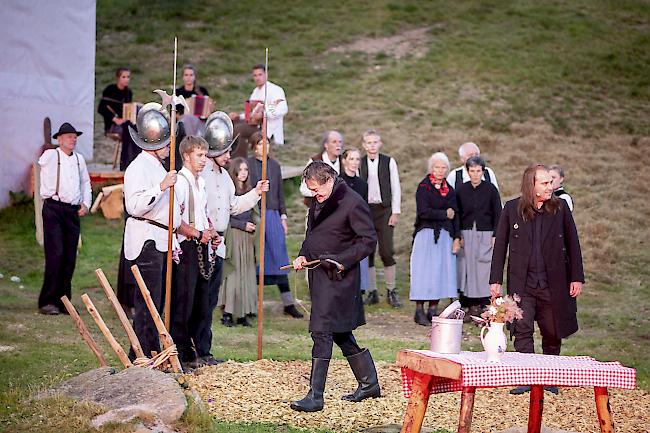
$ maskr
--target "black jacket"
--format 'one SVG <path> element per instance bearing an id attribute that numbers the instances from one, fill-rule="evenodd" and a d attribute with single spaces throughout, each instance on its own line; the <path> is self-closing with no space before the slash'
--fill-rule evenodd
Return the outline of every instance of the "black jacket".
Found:
<path id="1" fill-rule="evenodd" d="M 452 238 L 460 238 L 459 221 L 455 190 L 448 184 L 449 191 L 444 198 L 431 182 L 428 174 L 419 184 L 416 193 L 416 213 L 415 228 L 413 236 L 419 231 L 424 228 L 429 228 L 434 229 L 434 238 L 437 243 L 440 234 L 440 230 L 446 230 Z M 453 219 L 447 218 L 447 208 L 453 209 L 455 213 Z"/>
<path id="2" fill-rule="evenodd" d="M 576 228 L 572 215 L 564 201 L 559 199 L 560 205 L 555 215 L 549 213 L 544 217 L 542 229 L 542 252 L 550 290 L 553 297 L 552 308 L 556 330 L 559 338 L 564 338 L 578 331 L 576 298 L 570 296 L 569 287 L 571 282 L 584 282 L 583 266 L 580 245 Z M 506 254 L 509 253 L 507 272 L 508 293 L 513 294 L 524 289 L 532 247 L 532 222 L 524 222 L 517 209 L 520 198 L 516 198 L 507 202 L 501 214 L 497 230 L 491 265 L 490 283 L 503 283 L 503 276 Z"/>
<path id="3" fill-rule="evenodd" d="M 478 231 L 496 231 L 497 226 L 502 208 L 500 195 L 496 187 L 488 181 L 482 181 L 475 189 L 469 181 L 456 187 L 456 192 L 460 223 L 460 230 L 471 230 L 475 222 Z"/>
<path id="4" fill-rule="evenodd" d="M 360 287 L 360 275 L 359 262 L 375 250 L 377 239 L 367 203 L 357 194 L 352 191 L 342 179 L 337 178 L 331 195 L 325 202 L 317 218 L 313 218 L 317 200 L 312 201 L 309 209 L 306 236 L 299 254 L 310 260 L 317 259 L 323 254 L 330 254 L 345 267 L 342 280 L 330 280 L 321 266 L 309 271 L 309 283 L 312 305 L 309 332 L 349 332 L 365 323 L 364 313 Z"/>

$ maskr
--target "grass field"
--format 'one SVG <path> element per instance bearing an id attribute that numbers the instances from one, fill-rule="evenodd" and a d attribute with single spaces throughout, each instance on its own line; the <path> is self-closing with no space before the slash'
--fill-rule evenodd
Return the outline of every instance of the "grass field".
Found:
<path id="1" fill-rule="evenodd" d="M 426 157 L 442 149 L 457 164 L 457 146 L 464 141 L 475 141 L 497 175 L 504 199 L 517 196 L 522 169 L 530 162 L 561 163 L 567 171 L 566 186 L 576 202 L 575 216 L 583 248 L 587 283 L 578 303 L 580 331 L 564 343 L 563 354 L 587 354 L 603 360 L 618 360 L 637 369 L 639 387 L 650 391 L 650 363 L 647 348 L 650 337 L 650 226 L 647 222 L 650 175 L 644 164 L 650 144 L 650 4 L 645 1 L 465 1 L 459 2 L 425 1 L 210 1 L 186 3 L 170 1 L 100 0 L 97 5 L 96 94 L 111 82 L 115 67 L 126 65 L 132 69 L 132 86 L 137 101 L 154 101 L 152 89 L 171 85 L 173 37 L 179 37 L 179 64 L 190 62 L 198 67 L 200 84 L 206 86 L 222 111 L 240 111 L 252 88 L 250 66 L 263 61 L 265 47 L 270 48 L 269 78 L 285 88 L 290 110 L 285 123 L 286 146 L 275 150 L 283 164 L 302 165 L 317 149 L 320 135 L 324 129 L 341 129 L 348 146 L 359 146 L 361 133 L 371 127 L 382 132 L 385 152 L 397 158 L 403 185 L 403 211 L 396 234 L 399 287 L 405 297 L 408 291 L 408 261 L 415 207 L 413 198 L 417 182 L 424 174 Z M 0 211 L 0 308 L 0 345 L 14 348 L 0 354 L 0 430 L 16 432 L 62 430 L 56 420 L 63 417 L 75 431 L 89 431 L 83 424 L 95 410 L 61 402 L 46 407 L 25 399 L 33 391 L 95 366 L 66 317 L 47 318 L 34 313 L 42 276 L 42 251 L 33 239 L 33 211 L 26 205 Z M 100 266 L 114 282 L 122 225 L 94 215 L 83 220 L 83 243 L 73 283 L 75 303 L 85 290 L 106 309 L 92 271 Z M 265 355 L 277 359 L 309 359 L 309 344 L 305 323 L 282 319 L 270 305 Z M 412 306 L 408 305 L 395 317 L 406 324 L 401 336 L 383 337 L 370 325 L 361 333 L 379 360 L 392 360 L 399 347 L 426 346 L 411 325 Z M 216 326 L 215 348 L 231 359 L 254 359 L 254 335 L 248 330 L 227 331 Z M 181 427 L 189 431 L 291 431 L 282 426 L 224 424 L 192 412 Z M 298 196 L 289 197 L 290 250 L 297 251 L 305 213 Z M 97 116 L 95 152 L 98 160 L 111 153 L 100 136 L 101 119 Z M 464 343 L 464 349 L 480 350 L 475 338 Z M 389 314 L 384 305 L 370 310 L 370 315 Z M 24 288 L 7 280 L 10 275 L 20 275 Z M 275 289 L 267 291 L 270 299 L 278 298 Z"/>

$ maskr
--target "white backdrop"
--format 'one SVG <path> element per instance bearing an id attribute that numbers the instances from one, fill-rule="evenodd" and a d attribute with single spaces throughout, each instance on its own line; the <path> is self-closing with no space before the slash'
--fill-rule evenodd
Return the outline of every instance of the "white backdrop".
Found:
<path id="1" fill-rule="evenodd" d="M 43 142 L 43 119 L 50 116 L 53 134 L 63 122 L 69 122 L 78 130 L 83 131 L 83 135 L 79 137 L 77 150 L 88 160 L 92 158 L 94 108 L 94 89 L 96 14 L 95 0 L 1 0 L 0 6 L 0 209 L 9 203 L 9 191 L 27 190 L 31 165 L 37 159 L 39 150 Z"/>

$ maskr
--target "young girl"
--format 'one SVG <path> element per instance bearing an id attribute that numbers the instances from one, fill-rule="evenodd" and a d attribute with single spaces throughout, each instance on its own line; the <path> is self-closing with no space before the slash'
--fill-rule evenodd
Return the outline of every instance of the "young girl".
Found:
<path id="1" fill-rule="evenodd" d="M 258 217 L 257 207 L 238 215 L 231 216 L 229 229 L 226 233 L 226 260 L 224 264 L 224 280 L 219 295 L 218 304 L 222 310 L 222 324 L 231 328 L 235 323 L 245 326 L 252 326 L 247 318 L 257 312 L 257 292 L 255 256 L 255 234 Z M 242 158 L 235 158 L 230 164 L 229 171 L 235 185 L 237 195 L 242 195 L 251 190 L 249 179 L 249 167 L 247 161 Z"/>

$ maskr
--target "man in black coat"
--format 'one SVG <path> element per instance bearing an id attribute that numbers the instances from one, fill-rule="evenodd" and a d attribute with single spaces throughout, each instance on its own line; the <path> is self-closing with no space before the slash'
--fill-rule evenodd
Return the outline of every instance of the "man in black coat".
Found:
<path id="1" fill-rule="evenodd" d="M 363 305 L 360 288 L 360 273 L 359 262 L 375 250 L 377 239 L 367 203 L 357 194 L 353 192 L 330 165 L 317 161 L 308 165 L 303 173 L 303 179 L 314 197 L 309 209 L 306 236 L 298 257 L 292 262 L 295 270 L 303 269 L 308 261 L 320 259 L 320 265 L 309 270 L 309 285 L 312 305 L 309 329 L 313 341 L 312 354 L 312 366 L 309 392 L 305 398 L 291 403 L 291 409 L 312 412 L 322 410 L 324 403 L 323 394 L 334 341 L 339 346 L 346 357 L 359 384 L 356 392 L 342 397 L 344 400 L 357 402 L 367 398 L 380 396 L 380 388 L 374 363 L 369 351 L 358 346 L 351 331 L 365 323 Z"/>
<path id="2" fill-rule="evenodd" d="M 542 337 L 543 354 L 560 355 L 561 339 L 571 335 L 578 330 L 576 297 L 581 293 L 584 277 L 580 244 L 574 220 L 565 202 L 553 196 L 552 178 L 545 165 L 530 165 L 524 172 L 520 197 L 506 203 L 499 220 L 491 265 L 490 286 L 492 296 L 500 296 L 506 252 L 509 251 L 508 272 L 508 293 L 520 295 L 523 318 L 514 322 L 511 328 L 515 349 L 523 353 L 534 353 L 534 322 L 537 321 Z M 517 394 L 527 391 L 530 387 L 519 387 L 510 392 Z"/>

